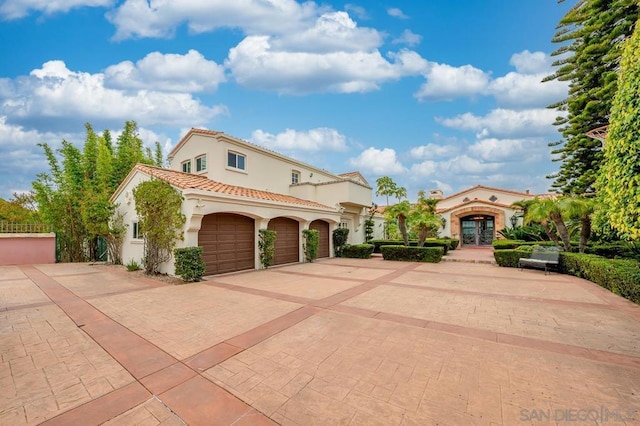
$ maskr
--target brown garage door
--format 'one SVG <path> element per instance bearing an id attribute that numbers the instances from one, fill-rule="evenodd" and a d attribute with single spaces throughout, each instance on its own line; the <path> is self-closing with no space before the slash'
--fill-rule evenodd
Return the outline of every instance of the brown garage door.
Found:
<path id="1" fill-rule="evenodd" d="M 206 265 L 206 275 L 210 275 L 249 269 L 253 269 L 255 265 L 255 240 L 254 219 L 236 214 L 219 213 L 204 216 L 198 236 L 198 245 L 203 247 L 203 259 Z"/>
<path id="2" fill-rule="evenodd" d="M 297 221 L 287 218 L 280 217 L 269 220 L 268 229 L 276 231 L 277 233 L 275 245 L 275 256 L 274 263 L 275 265 L 288 263 L 299 262 L 299 224 Z"/>
<path id="3" fill-rule="evenodd" d="M 329 257 L 329 223 L 322 220 L 315 220 L 310 224 L 309 228 L 315 230 L 319 232 L 318 258 Z"/>

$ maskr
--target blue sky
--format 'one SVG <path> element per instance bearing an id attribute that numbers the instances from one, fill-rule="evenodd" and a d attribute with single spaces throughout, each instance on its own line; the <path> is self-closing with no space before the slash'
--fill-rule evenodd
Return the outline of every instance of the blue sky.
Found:
<path id="1" fill-rule="evenodd" d="M 506 0 L 305 2 L 289 0 L 0 0 L 0 186 L 0 197 L 9 198 L 14 191 L 28 191 L 36 174 L 48 170 L 39 141 L 58 147 L 63 138 L 79 145 L 84 141 L 84 123 L 90 122 L 96 131 L 121 129 L 125 120 L 136 120 L 146 145 L 159 141 L 167 153 L 191 126 L 218 130 L 337 173 L 359 170 L 373 185 L 379 176 L 390 176 L 414 198 L 418 190 L 440 188 L 447 194 L 478 184 L 543 193 L 551 186 L 544 176 L 556 170 L 547 143 L 560 138 L 552 124 L 558 113 L 545 107 L 567 96 L 567 83 L 539 81 L 552 71 L 550 54 L 556 47 L 550 42 L 558 22 L 574 1 L 557 4 L 556 0 Z"/>

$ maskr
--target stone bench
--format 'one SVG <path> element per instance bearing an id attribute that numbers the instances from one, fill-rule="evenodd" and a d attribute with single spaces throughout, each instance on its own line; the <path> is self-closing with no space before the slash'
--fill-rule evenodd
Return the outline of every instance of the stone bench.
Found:
<path id="1" fill-rule="evenodd" d="M 555 247 L 543 247 L 539 246 L 534 248 L 530 258 L 520 258 L 518 262 L 518 266 L 521 270 L 525 267 L 530 267 L 540 269 L 544 269 L 546 276 L 551 268 L 558 269 L 560 250 Z"/>

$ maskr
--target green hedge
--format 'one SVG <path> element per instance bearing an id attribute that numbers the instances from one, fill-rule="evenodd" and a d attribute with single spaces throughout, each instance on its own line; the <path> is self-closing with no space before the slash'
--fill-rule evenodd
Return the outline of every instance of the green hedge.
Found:
<path id="1" fill-rule="evenodd" d="M 560 260 L 560 270 L 562 272 L 584 278 L 597 284 L 635 303 L 640 304 L 640 263 L 634 260 L 622 259 L 607 259 L 603 257 L 591 254 L 569 253 L 561 253 Z"/>
<path id="2" fill-rule="evenodd" d="M 352 258 L 369 259 L 374 251 L 374 246 L 371 244 L 359 244 L 355 245 L 346 245 L 342 247 L 341 257 L 346 258 Z"/>
<path id="3" fill-rule="evenodd" d="M 446 237 L 442 239 L 444 240 L 442 241 L 447 241 L 449 244 L 449 250 L 455 250 L 458 246 L 460 241 L 458 240 L 460 239 L 455 239 L 447 237 Z"/>
<path id="4" fill-rule="evenodd" d="M 385 245 L 381 247 L 382 258 L 386 260 L 406 261 L 423 262 L 436 263 L 440 262 L 444 253 L 444 249 L 441 247 L 409 247 L 402 245 Z"/>
<path id="5" fill-rule="evenodd" d="M 555 246 L 555 243 L 552 241 L 532 241 L 516 240 L 502 239 L 500 240 L 494 240 L 492 243 L 494 250 L 499 250 L 516 249 L 521 246 L 532 246 L 536 245 L 545 246 Z"/>
<path id="6" fill-rule="evenodd" d="M 512 249 L 505 249 L 501 250 L 494 250 L 494 257 L 496 262 L 499 266 L 508 267 L 518 267 L 518 260 L 521 258 L 529 258 L 531 255 L 531 251 L 526 250 Z"/>
<path id="7" fill-rule="evenodd" d="M 423 245 L 423 247 L 442 247 L 445 256 L 450 248 L 451 241 L 442 239 L 427 239 Z M 404 242 L 400 240 L 373 240 L 369 243 L 374 245 L 374 253 L 380 253 L 380 247 L 386 245 L 399 246 L 397 245 L 403 246 Z M 418 247 L 418 242 L 416 241 L 409 241 L 409 247 Z M 456 244 L 457 247 L 457 241 Z"/>
<path id="8" fill-rule="evenodd" d="M 199 246 L 195 247 L 178 248 L 174 250 L 175 266 L 175 274 L 181 277 L 186 282 L 195 282 L 201 279 L 205 272 L 205 264 L 202 258 L 203 248 Z"/>
<path id="9" fill-rule="evenodd" d="M 593 254 L 608 258 L 610 259 L 619 258 L 633 259 L 640 260 L 640 250 L 627 242 L 623 241 L 619 241 L 617 242 L 605 243 L 589 245 L 585 249 L 585 253 L 589 254 Z"/>

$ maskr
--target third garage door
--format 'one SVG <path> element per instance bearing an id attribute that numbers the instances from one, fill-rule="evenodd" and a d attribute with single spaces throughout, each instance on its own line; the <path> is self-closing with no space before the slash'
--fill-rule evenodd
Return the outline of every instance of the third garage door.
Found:
<path id="1" fill-rule="evenodd" d="M 316 230 L 319 232 L 318 258 L 329 257 L 329 223 L 322 220 L 316 220 L 310 223 L 309 229 Z"/>
<path id="2" fill-rule="evenodd" d="M 268 229 L 276 231 L 277 233 L 275 245 L 275 258 L 274 265 L 289 263 L 299 262 L 299 234 L 300 234 L 298 222 L 292 219 L 280 217 L 269 220 Z"/>

